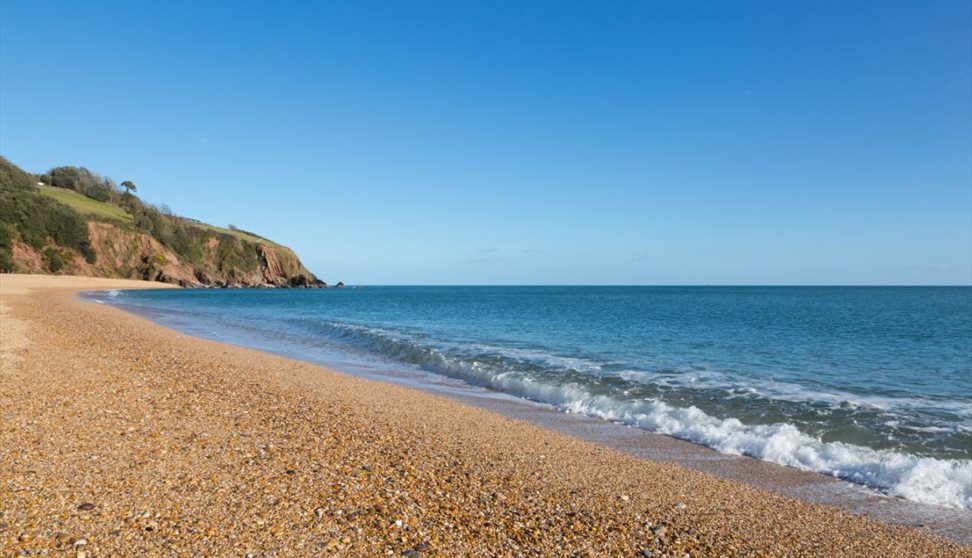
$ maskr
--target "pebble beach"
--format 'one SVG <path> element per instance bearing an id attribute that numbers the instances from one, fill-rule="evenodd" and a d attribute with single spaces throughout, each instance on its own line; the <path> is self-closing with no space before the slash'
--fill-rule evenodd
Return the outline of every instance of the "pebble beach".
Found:
<path id="1" fill-rule="evenodd" d="M 0 556 L 422 556 L 629 556 L 633 557 L 768 556 L 972 556 L 972 548 L 914 528 L 888 524 L 823 505 L 805 503 L 745 484 L 720 479 L 671 463 L 653 462 L 424 392 L 349 376 L 312 364 L 183 335 L 113 308 L 76 299 L 80 290 L 163 287 L 153 283 L 73 277 L 1 275 L 0 292 Z"/>

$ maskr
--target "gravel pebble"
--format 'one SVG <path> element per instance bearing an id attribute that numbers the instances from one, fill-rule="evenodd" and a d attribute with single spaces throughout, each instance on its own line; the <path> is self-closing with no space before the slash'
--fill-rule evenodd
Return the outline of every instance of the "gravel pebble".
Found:
<path id="1" fill-rule="evenodd" d="M 829 507 L 806 503 L 669 464 L 640 459 L 443 398 L 397 386 L 349 377 L 314 365 L 185 336 L 109 307 L 75 300 L 73 290 L 111 285 L 158 286 L 154 284 L 0 276 L 2 322 L 0 384 L 0 505 L 0 555 L 56 554 L 64 533 L 82 537 L 85 556 L 479 556 L 724 556 L 969 557 L 972 549 L 913 528 L 885 524 Z M 98 501 L 96 513 L 76 513 L 78 508 L 94 495 L 111 495 Z M 43 288 L 44 282 L 71 284 L 71 289 Z M 36 292 L 17 294 L 23 284 Z"/>

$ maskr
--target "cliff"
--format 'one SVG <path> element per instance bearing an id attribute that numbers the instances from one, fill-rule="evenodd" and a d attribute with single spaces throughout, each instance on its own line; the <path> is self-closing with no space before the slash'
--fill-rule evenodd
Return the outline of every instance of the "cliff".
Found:
<path id="1" fill-rule="evenodd" d="M 38 178 L 26 173 L 0 156 L 0 272 L 48 273 L 150 280 L 195 287 L 320 287 L 327 286 L 307 269 L 292 250 L 249 232 L 231 228 L 225 229 L 176 216 L 143 203 L 129 191 L 122 193 L 112 183 L 82 169 L 88 178 L 64 187 L 50 186 L 50 175 L 42 175 L 48 184 L 38 184 Z"/>

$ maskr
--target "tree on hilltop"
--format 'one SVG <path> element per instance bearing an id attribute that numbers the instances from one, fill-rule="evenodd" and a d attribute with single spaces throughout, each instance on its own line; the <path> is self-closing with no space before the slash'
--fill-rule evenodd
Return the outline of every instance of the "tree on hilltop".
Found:
<path id="1" fill-rule="evenodd" d="M 121 185 L 125 189 L 127 194 L 131 194 L 131 192 L 137 191 L 137 187 L 136 186 L 132 181 L 127 181 L 122 182 Z"/>

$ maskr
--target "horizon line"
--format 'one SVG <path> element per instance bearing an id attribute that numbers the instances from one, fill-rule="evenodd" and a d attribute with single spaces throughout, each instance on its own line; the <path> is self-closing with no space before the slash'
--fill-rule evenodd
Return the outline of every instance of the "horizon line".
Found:
<path id="1" fill-rule="evenodd" d="M 714 284 L 604 284 L 596 283 L 582 284 L 524 283 L 520 284 L 508 283 L 487 284 L 477 283 L 434 284 L 428 283 L 352 283 L 342 282 L 347 287 L 477 287 L 681 287 L 735 287 L 758 288 L 790 288 L 794 287 L 815 288 L 956 288 L 972 288 L 972 283 L 966 284 Z M 329 283 L 327 287 L 333 287 Z"/>

